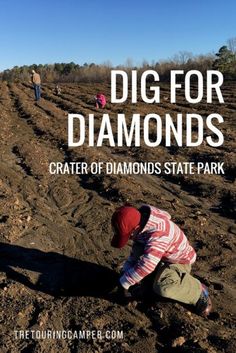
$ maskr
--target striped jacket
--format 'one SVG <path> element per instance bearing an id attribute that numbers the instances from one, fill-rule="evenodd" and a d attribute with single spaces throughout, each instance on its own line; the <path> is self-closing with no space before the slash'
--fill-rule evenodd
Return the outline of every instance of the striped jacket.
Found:
<path id="1" fill-rule="evenodd" d="M 133 246 L 129 257 L 123 267 L 124 273 L 120 279 L 121 285 L 126 289 L 142 280 L 146 276 L 154 271 L 160 260 L 164 262 L 183 264 L 190 264 L 194 263 L 196 259 L 196 255 L 195 251 L 188 241 L 184 233 L 175 223 L 171 221 L 171 216 L 167 212 L 148 205 L 145 205 L 141 207 L 148 207 L 150 212 L 149 218 L 143 230 L 133 238 Z M 142 249 L 141 254 L 137 254 L 137 248 Z"/>

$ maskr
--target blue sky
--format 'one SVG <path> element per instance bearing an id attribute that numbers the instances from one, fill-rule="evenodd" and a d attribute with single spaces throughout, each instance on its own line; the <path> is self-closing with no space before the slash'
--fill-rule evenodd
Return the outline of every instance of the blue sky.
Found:
<path id="1" fill-rule="evenodd" d="M 229 38 L 236 37 L 236 0 L 178 0 L 135 0 L 97 0 L 42 0 L 38 1 L 28 0 L 0 0 L 0 71 L 17 65 L 62 62 L 69 62 L 73 61 L 79 64 L 95 62 L 102 63 L 109 60 L 115 65 L 125 63 L 127 58 L 132 58 L 135 64 L 141 64 L 144 59 L 149 61 L 169 58 L 180 51 L 188 51 L 194 54 L 202 54 L 217 51 Z"/>

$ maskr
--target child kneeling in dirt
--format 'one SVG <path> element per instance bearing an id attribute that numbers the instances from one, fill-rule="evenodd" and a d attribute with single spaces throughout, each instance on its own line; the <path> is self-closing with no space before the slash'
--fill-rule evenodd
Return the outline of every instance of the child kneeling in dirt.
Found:
<path id="1" fill-rule="evenodd" d="M 113 247 L 120 248 L 124 247 L 130 238 L 133 242 L 132 250 L 129 257 L 123 267 L 120 283 L 122 293 L 127 300 L 132 299 L 132 295 L 135 295 L 135 289 L 139 288 L 146 276 L 152 274 L 152 287 L 154 292 L 162 297 L 169 298 L 187 304 L 193 305 L 197 314 L 207 317 L 212 309 L 212 304 L 206 287 L 197 279 L 190 274 L 191 266 L 196 261 L 196 254 L 185 235 L 175 223 L 171 221 L 171 217 L 169 213 L 149 205 L 143 205 L 140 209 L 130 206 L 122 206 L 115 211 L 112 217 L 112 225 L 114 234 L 111 244 Z"/>
<path id="2" fill-rule="evenodd" d="M 102 108 L 103 109 L 105 107 L 106 103 L 106 98 L 104 94 L 100 93 L 99 93 L 95 96 L 96 106 L 97 110 L 98 108 Z"/>

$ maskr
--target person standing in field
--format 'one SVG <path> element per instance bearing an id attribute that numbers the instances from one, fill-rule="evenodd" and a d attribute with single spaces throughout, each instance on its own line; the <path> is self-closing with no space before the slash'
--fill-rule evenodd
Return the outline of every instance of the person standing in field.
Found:
<path id="1" fill-rule="evenodd" d="M 117 209 L 114 213 L 111 221 L 114 234 L 111 243 L 112 247 L 120 248 L 124 247 L 130 238 L 134 242 L 130 255 L 124 264 L 119 282 L 118 292 L 122 294 L 123 298 L 128 301 L 142 292 L 142 287 L 147 288 L 160 296 L 193 306 L 197 314 L 206 317 L 210 314 L 212 307 L 212 303 L 206 286 L 190 274 L 192 265 L 196 259 L 196 252 L 190 244 L 185 234 L 171 219 L 170 214 L 165 211 L 149 205 L 143 205 L 140 209 L 130 206 L 123 206 Z M 149 279 L 149 285 L 147 285 L 147 275 Z"/>
<path id="2" fill-rule="evenodd" d="M 34 70 L 32 70 L 32 73 L 31 80 L 33 84 L 35 95 L 35 100 L 38 101 L 40 99 L 41 95 L 41 79 L 39 74 Z"/>

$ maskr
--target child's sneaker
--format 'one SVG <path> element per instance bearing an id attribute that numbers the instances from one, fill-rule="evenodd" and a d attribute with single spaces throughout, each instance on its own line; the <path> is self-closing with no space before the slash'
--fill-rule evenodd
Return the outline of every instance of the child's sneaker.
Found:
<path id="1" fill-rule="evenodd" d="M 207 317 L 210 313 L 212 309 L 212 304 L 211 299 L 210 299 L 208 290 L 205 285 L 202 284 L 202 291 L 199 299 L 196 304 L 196 313 L 202 316 Z"/>

